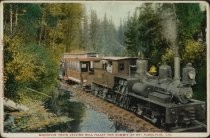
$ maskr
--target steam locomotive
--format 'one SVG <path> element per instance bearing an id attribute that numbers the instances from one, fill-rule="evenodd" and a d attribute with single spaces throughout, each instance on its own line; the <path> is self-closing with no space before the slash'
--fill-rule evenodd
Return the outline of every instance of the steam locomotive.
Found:
<path id="1" fill-rule="evenodd" d="M 159 69 L 158 76 L 150 75 L 147 71 L 148 61 L 147 59 L 130 57 L 107 57 L 99 58 L 96 53 L 93 54 L 88 53 L 81 55 L 82 54 L 71 57 L 65 56 L 62 62 L 62 79 L 71 82 L 76 82 L 82 85 L 81 86 L 95 95 L 135 113 L 140 116 L 169 131 L 177 132 L 190 131 L 206 131 L 206 125 L 204 124 L 206 115 L 205 102 L 193 99 L 192 98 L 193 94 L 192 85 L 196 84 L 195 79 L 196 73 L 190 62 L 182 70 L 182 80 L 180 80 L 180 60 L 177 55 L 174 59 L 174 76 L 172 79 L 172 70 L 170 66 L 165 64 L 160 66 Z"/>

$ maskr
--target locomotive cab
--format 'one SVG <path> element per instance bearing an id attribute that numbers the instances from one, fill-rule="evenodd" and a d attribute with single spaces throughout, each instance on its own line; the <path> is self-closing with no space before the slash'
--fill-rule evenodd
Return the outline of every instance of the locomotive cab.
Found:
<path id="1" fill-rule="evenodd" d="M 117 76 L 127 76 L 130 74 L 131 76 L 133 69 L 132 71 L 131 66 L 134 66 L 137 58 L 129 57 L 105 57 L 98 61 L 94 62 L 94 66 L 95 76 L 93 79 L 92 86 L 91 84 L 92 90 L 93 92 L 94 90 L 94 94 L 100 96 L 104 98 L 108 96 L 109 96 L 110 98 L 113 93 L 113 89 L 115 85 L 115 82 L 114 77 Z"/>

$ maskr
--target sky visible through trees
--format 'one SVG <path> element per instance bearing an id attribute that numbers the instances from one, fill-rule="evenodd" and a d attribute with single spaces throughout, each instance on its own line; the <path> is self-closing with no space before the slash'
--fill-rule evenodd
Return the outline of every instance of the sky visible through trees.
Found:
<path id="1" fill-rule="evenodd" d="M 103 4 L 103 2 L 85 3 L 84 4 L 87 10 L 87 14 L 90 15 L 90 11 L 93 10 L 94 10 L 98 13 L 97 14 L 100 19 L 103 19 L 104 14 L 106 13 L 109 18 L 112 18 L 113 22 L 116 28 L 120 26 L 120 20 L 125 19 L 127 18 L 129 14 L 131 15 L 135 12 L 135 8 L 141 5 L 141 3 L 137 2 L 128 2 L 124 1 L 126 2 L 107 2 L 109 3 L 105 2 Z"/>

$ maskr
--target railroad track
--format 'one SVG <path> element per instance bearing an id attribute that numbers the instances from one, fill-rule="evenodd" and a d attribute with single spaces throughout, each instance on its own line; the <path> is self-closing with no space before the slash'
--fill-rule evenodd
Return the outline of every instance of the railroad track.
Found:
<path id="1" fill-rule="evenodd" d="M 128 111 L 113 104 L 98 97 L 96 97 L 90 93 L 86 92 L 80 88 L 73 87 L 72 85 L 69 85 L 65 83 L 62 83 L 62 88 L 72 92 L 75 98 L 84 103 L 90 105 L 90 107 L 97 111 L 105 113 L 112 121 L 116 123 L 120 123 L 122 126 L 126 126 L 130 132 L 163 132 L 165 131 L 156 127 L 150 123 L 139 117 L 133 113 Z"/>

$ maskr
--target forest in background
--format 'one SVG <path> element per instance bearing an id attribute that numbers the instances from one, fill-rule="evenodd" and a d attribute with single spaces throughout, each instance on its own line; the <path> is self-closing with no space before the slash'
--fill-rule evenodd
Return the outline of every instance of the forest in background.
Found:
<path id="1" fill-rule="evenodd" d="M 173 66 L 173 60 L 174 50 L 177 44 L 179 46 L 178 50 L 181 58 L 182 67 L 190 61 L 196 69 L 197 75 L 195 89 L 195 98 L 205 100 L 206 88 L 206 27 L 206 11 L 201 11 L 200 5 L 195 3 L 191 4 L 144 4 L 140 7 L 136 7 L 135 11 L 133 15 L 128 14 L 126 18 L 121 20 L 121 24 L 117 28 L 113 23 L 112 19 L 105 14 L 103 19 L 98 17 L 97 12 L 92 9 L 89 16 L 84 5 L 79 3 L 65 4 L 55 4 L 11 3 L 5 3 L 4 6 L 4 93 L 5 97 L 10 98 L 18 102 L 28 98 L 42 99 L 46 98 L 30 90 L 31 89 L 50 95 L 58 83 L 57 80 L 59 70 L 60 60 L 64 52 L 70 52 L 76 50 L 91 51 L 98 52 L 103 56 L 137 56 L 138 51 L 142 52 L 146 58 L 150 58 L 149 63 L 158 67 L 162 63 L 164 62 Z"/>

